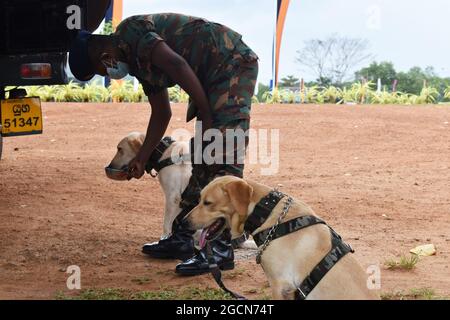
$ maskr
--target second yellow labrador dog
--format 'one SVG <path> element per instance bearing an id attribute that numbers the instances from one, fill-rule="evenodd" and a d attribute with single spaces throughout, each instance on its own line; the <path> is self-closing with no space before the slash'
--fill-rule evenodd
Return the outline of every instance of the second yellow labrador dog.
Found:
<path id="1" fill-rule="evenodd" d="M 287 234 L 279 237 L 270 242 L 261 255 L 261 264 L 267 276 L 271 286 L 274 299 L 295 299 L 298 295 L 299 287 L 324 258 L 332 251 L 332 231 L 326 224 L 318 223 Z M 233 238 L 240 237 L 248 225 L 248 220 L 261 200 L 271 193 L 272 189 L 258 183 L 233 177 L 222 177 L 214 180 L 202 191 L 200 204 L 185 218 L 185 223 L 194 229 L 204 229 L 200 242 L 202 244 L 217 237 L 224 229 L 230 228 Z M 369 299 L 379 299 L 378 294 L 367 287 L 367 275 L 352 254 L 348 253 L 330 263 L 331 267 L 308 295 L 304 295 L 303 298 L 324 300 Z M 301 217 L 314 220 L 319 220 L 312 209 L 304 203 L 290 198 L 284 197 L 278 202 L 265 220 L 251 235 L 257 235 L 260 231 L 269 230 L 276 224 L 282 212 L 286 213 L 281 222 L 293 221 Z M 286 203 L 287 199 L 292 202 L 289 207 Z"/>
<path id="2" fill-rule="evenodd" d="M 163 228 L 163 232 L 161 239 L 167 238 L 172 232 L 172 224 L 181 211 L 180 205 L 182 194 L 187 186 L 192 173 L 192 167 L 189 160 L 173 165 L 169 165 L 158 172 L 158 180 L 165 196 L 165 204 Z M 120 141 L 117 146 L 117 151 L 107 169 L 106 174 L 113 179 L 126 180 L 127 173 L 121 170 L 127 167 L 131 160 L 135 158 L 139 151 L 145 139 L 145 134 L 137 132 L 132 132 Z M 159 160 L 163 161 L 169 159 L 173 156 L 181 156 L 185 161 L 188 154 L 189 156 L 189 142 L 185 141 L 175 141 L 171 139 L 172 142 L 162 154 Z M 257 249 L 253 240 L 248 240 L 238 244 L 238 248 L 245 249 Z M 109 175 L 111 169 L 119 171 L 119 177 Z M 197 244 L 200 233 L 197 232 L 194 237 L 195 243 Z"/>
<path id="3" fill-rule="evenodd" d="M 188 184 L 191 175 L 192 167 L 190 162 L 183 162 L 178 164 L 166 167 L 158 172 L 158 180 L 165 196 L 165 204 L 163 228 L 163 234 L 161 238 L 166 238 L 171 234 L 173 221 L 181 211 L 179 204 L 181 200 L 181 196 Z M 139 151 L 145 139 L 145 135 L 138 132 L 132 132 L 120 141 L 117 147 L 117 151 L 108 168 L 109 169 L 121 170 L 127 167 L 131 160 L 135 158 Z M 189 143 L 185 141 L 175 141 L 162 153 L 161 160 L 170 159 L 174 154 L 181 156 L 189 154 Z M 122 179 L 126 180 L 126 174 L 124 171 Z"/>

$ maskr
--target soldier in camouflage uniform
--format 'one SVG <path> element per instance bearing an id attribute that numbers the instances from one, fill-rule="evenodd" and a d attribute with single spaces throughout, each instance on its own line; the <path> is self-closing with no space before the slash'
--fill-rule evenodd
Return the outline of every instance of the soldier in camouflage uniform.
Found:
<path id="1" fill-rule="evenodd" d="M 190 101 L 187 114 L 187 122 L 195 118 L 202 122 L 203 132 L 212 128 L 219 129 L 223 134 L 228 129 L 241 129 L 245 131 L 249 129 L 251 102 L 255 87 L 258 71 L 258 57 L 242 40 L 242 36 L 228 27 L 199 18 L 177 14 L 154 14 L 134 16 L 126 19 L 118 26 L 116 32 L 110 36 L 91 35 L 81 31 L 72 47 L 69 60 L 73 74 L 80 80 L 89 80 L 94 74 L 107 75 L 113 78 L 120 78 L 128 74 L 136 77 L 142 85 L 152 107 L 152 113 L 145 141 L 138 156 L 130 164 L 130 178 L 141 178 L 147 161 L 164 134 L 171 116 L 167 88 L 178 84 L 190 95 Z M 247 137 L 244 142 L 235 144 L 233 150 L 226 150 L 222 157 L 226 158 L 226 153 L 234 153 L 234 161 L 230 163 L 216 163 L 211 165 L 193 162 L 192 176 L 188 186 L 183 193 L 181 205 L 183 209 L 174 224 L 172 236 L 157 243 L 144 245 L 143 252 L 155 258 L 177 258 L 182 260 L 192 258 L 177 266 L 176 272 L 185 275 L 195 275 L 209 272 L 209 266 L 205 253 L 201 251 L 195 255 L 191 231 L 184 230 L 180 222 L 183 217 L 198 204 L 201 190 L 217 176 L 230 175 L 242 177 L 244 168 L 242 156 L 245 152 L 248 142 Z M 225 233 L 223 237 L 215 240 L 211 244 L 215 262 L 223 269 L 232 269 L 234 265 L 234 257 L 229 233 Z M 196 158 L 192 148 L 191 156 Z"/>

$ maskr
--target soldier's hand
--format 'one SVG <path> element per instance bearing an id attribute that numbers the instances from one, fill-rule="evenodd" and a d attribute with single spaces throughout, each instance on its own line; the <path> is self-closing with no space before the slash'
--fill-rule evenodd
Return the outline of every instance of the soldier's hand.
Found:
<path id="1" fill-rule="evenodd" d="M 138 158 L 134 158 L 129 164 L 128 171 L 128 180 L 130 180 L 134 178 L 136 179 L 140 179 L 145 173 L 145 163 L 139 159 Z"/>

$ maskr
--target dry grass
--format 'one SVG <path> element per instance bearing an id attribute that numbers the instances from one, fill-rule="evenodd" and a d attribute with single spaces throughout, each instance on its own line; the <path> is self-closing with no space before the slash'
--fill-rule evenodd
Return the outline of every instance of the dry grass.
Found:
<path id="1" fill-rule="evenodd" d="M 401 256 L 398 260 L 396 259 L 390 259 L 385 262 L 385 264 L 389 270 L 413 270 L 416 266 L 419 261 L 419 257 L 416 255 L 410 255 L 408 256 Z"/>
<path id="2" fill-rule="evenodd" d="M 385 293 L 381 294 L 382 300 L 447 300 L 450 298 L 437 295 L 433 289 L 429 288 L 417 288 L 415 289 L 411 289 L 407 291 L 401 291 L 390 293 Z"/>

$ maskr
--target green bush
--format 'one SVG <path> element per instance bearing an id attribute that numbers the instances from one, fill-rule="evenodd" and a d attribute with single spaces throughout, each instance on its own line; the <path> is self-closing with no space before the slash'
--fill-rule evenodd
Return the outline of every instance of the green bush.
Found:
<path id="1" fill-rule="evenodd" d="M 187 93 L 178 86 L 175 86 L 168 89 L 169 94 L 169 98 L 171 102 L 178 103 L 188 103 L 189 99 L 189 97 Z"/>
<path id="2" fill-rule="evenodd" d="M 282 102 L 282 97 L 279 90 L 276 88 L 271 91 L 269 91 L 265 92 L 262 96 L 262 101 L 267 104 L 278 104 Z"/>
<path id="3" fill-rule="evenodd" d="M 342 100 L 343 96 L 342 90 L 341 89 L 334 86 L 330 86 L 328 87 L 323 89 L 322 92 L 323 99 L 324 103 L 336 103 Z"/>
<path id="4" fill-rule="evenodd" d="M 316 104 L 332 103 L 377 104 L 394 104 L 411 105 L 432 104 L 442 101 L 450 101 L 450 86 L 442 92 L 432 86 L 423 87 L 419 95 L 401 92 L 376 91 L 372 82 L 354 83 L 342 89 L 334 86 L 322 87 L 314 85 L 305 88 L 301 91 L 295 91 L 287 89 L 275 89 L 271 91 L 266 91 L 261 94 L 252 98 L 252 103 L 279 104 L 295 104 L 299 103 Z M 97 82 L 81 85 L 71 81 L 68 85 L 50 86 L 32 86 L 26 87 L 29 96 L 39 96 L 43 102 L 86 102 L 102 103 L 106 102 L 131 103 L 144 102 L 146 97 L 141 84 L 136 91 L 131 81 L 113 81 L 108 89 Z M 174 103 L 187 103 L 190 97 L 178 85 L 168 89 L 170 101 Z"/>

